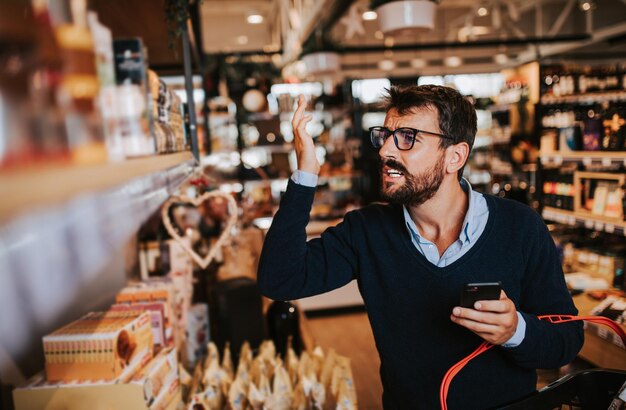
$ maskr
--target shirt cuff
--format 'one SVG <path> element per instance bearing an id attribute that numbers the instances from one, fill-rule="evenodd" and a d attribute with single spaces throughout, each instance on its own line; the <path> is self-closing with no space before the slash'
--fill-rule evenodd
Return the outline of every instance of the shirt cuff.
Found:
<path id="1" fill-rule="evenodd" d="M 513 336 L 506 342 L 501 345 L 506 348 L 511 348 L 519 346 L 523 342 L 525 335 L 526 327 L 526 323 L 522 315 L 518 312 L 516 312 L 518 317 L 518 322 L 516 330 Z"/>
<path id="2" fill-rule="evenodd" d="M 318 175 L 311 173 L 299 170 L 295 170 L 291 177 L 292 181 L 297 184 L 309 187 L 316 187 L 318 180 Z"/>

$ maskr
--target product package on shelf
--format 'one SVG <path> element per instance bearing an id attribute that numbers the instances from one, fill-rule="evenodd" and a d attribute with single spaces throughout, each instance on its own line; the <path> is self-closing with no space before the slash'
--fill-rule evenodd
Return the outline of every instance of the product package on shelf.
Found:
<path id="1" fill-rule="evenodd" d="M 129 378 L 153 356 L 153 339 L 150 322 L 150 314 L 146 312 L 129 311 L 92 312 L 73 322 L 43 337 L 46 376 L 48 381 L 99 380 L 112 380 L 120 377 Z"/>
<path id="2" fill-rule="evenodd" d="M 206 353 L 206 345 L 210 339 L 209 316 L 209 312 L 208 305 L 204 303 L 198 303 L 191 306 L 187 315 L 186 344 L 183 358 L 183 362 L 188 368 L 192 368 L 200 357 Z"/>
<path id="3" fill-rule="evenodd" d="M 140 384 L 144 391 L 146 403 L 151 404 L 164 401 L 160 396 L 168 396 L 168 393 L 163 393 L 169 391 L 174 380 L 178 381 L 178 369 L 177 350 L 170 348 L 161 351 L 157 356 L 134 376 L 129 383 Z"/>
<path id="4" fill-rule="evenodd" d="M 162 302 L 166 304 L 165 313 L 165 323 L 170 323 L 173 331 L 173 343 L 177 348 L 181 347 L 186 329 L 187 317 L 187 312 L 191 303 L 191 297 L 192 287 L 190 275 L 176 271 L 165 277 L 152 277 L 140 282 L 132 282 L 118 293 L 116 299 L 116 303 L 143 303 Z M 168 337 L 165 344 L 169 345 L 170 342 Z"/>
<path id="5" fill-rule="evenodd" d="M 174 286 L 172 282 L 160 282 L 156 283 L 152 281 L 150 282 L 133 282 L 118 292 L 116 296 L 116 304 L 147 304 L 160 303 L 163 308 L 163 315 L 165 344 L 169 346 L 175 341 L 176 325 L 176 316 L 174 312 Z"/>
<path id="6" fill-rule="evenodd" d="M 124 381 L 119 378 L 111 381 L 97 380 L 64 382 L 48 382 L 41 373 L 29 380 L 27 384 L 14 390 L 14 398 L 16 409 L 21 410 L 25 409 L 32 410 L 40 409 L 53 410 L 91 410 L 96 403 L 104 408 L 119 409 L 126 408 L 136 410 L 175 409 L 181 400 L 180 395 L 177 354 L 176 349 L 164 349 L 128 380 Z"/>
<path id="7" fill-rule="evenodd" d="M 173 332 L 170 318 L 165 313 L 167 309 L 165 302 L 139 302 L 137 303 L 120 303 L 112 305 L 109 309 L 111 311 L 144 311 L 149 313 L 151 318 L 151 325 L 153 336 L 155 353 L 167 346 L 173 346 Z"/>
<path id="8" fill-rule="evenodd" d="M 132 38 L 130 39 L 116 39 L 113 44 L 116 67 L 117 95 L 116 105 L 118 112 L 118 118 L 123 147 L 124 155 L 128 157 L 155 154 L 155 147 L 152 112 L 152 102 L 149 92 L 147 74 L 147 53 L 141 38 Z"/>
<path id="9" fill-rule="evenodd" d="M 165 82 L 159 78 L 154 71 L 149 70 L 148 75 L 150 92 L 153 106 L 152 113 L 155 120 L 155 135 L 158 153 L 177 152 L 185 149 L 185 138 L 184 123 L 182 115 L 182 102 L 175 92 L 168 88 Z"/>
<path id="10" fill-rule="evenodd" d="M 162 276 L 173 273 L 186 274 L 191 275 L 193 271 L 192 259 L 180 243 L 173 239 L 158 241 L 144 241 L 139 244 L 139 254 L 140 274 L 142 279 L 146 279 L 152 276 Z M 190 247 L 191 243 L 189 236 L 181 239 Z"/>

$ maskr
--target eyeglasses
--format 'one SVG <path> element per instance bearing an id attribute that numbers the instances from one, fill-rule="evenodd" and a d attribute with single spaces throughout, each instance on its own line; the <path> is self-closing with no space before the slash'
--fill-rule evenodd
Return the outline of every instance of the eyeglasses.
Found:
<path id="1" fill-rule="evenodd" d="M 399 150 L 411 150 L 417 137 L 423 135 L 421 134 L 435 136 L 441 138 L 454 140 L 449 136 L 437 133 L 417 129 L 406 127 L 402 127 L 392 131 L 385 127 L 378 126 L 370 128 L 370 136 L 372 144 L 375 148 L 380 149 L 391 135 L 393 135 L 394 143 Z"/>

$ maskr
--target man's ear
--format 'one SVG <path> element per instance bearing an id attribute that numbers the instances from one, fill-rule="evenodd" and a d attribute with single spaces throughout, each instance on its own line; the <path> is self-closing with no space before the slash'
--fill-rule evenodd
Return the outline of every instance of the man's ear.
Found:
<path id="1" fill-rule="evenodd" d="M 451 174 L 455 174 L 466 164 L 469 154 L 470 150 L 468 144 L 464 142 L 460 142 L 460 143 L 452 145 L 447 148 L 447 153 L 446 172 Z"/>

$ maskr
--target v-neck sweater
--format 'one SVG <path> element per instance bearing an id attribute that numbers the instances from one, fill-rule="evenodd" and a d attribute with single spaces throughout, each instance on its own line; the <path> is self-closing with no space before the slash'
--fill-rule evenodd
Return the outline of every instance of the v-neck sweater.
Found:
<path id="1" fill-rule="evenodd" d="M 306 242 L 306 229 L 315 189 L 296 184 L 291 179 L 264 242 L 258 273 L 258 282 L 263 294 L 275 300 L 293 300 L 330 291 L 356 279 L 366 308 L 381 361 L 380 373 L 384 391 L 383 402 L 385 409 L 434 409 L 439 407 L 439 387 L 444 374 L 452 365 L 472 352 L 483 341 L 480 337 L 450 320 L 451 311 L 459 302 L 464 283 L 501 281 L 504 290 L 526 321 L 526 332 L 523 342 L 515 348 L 496 347 L 473 360 L 454 378 L 448 396 L 448 408 L 479 409 L 492 408 L 518 400 L 534 391 L 536 384 L 536 368 L 556 368 L 570 362 L 582 347 L 583 337 L 582 324 L 576 323 L 554 325 L 538 320 L 535 316 L 546 314 L 577 314 L 567 288 L 554 244 L 540 216 L 523 204 L 485 194 L 489 210 L 489 218 L 484 231 L 472 248 L 458 260 L 445 267 L 438 267 L 429 262 L 413 245 L 404 223 L 402 206 L 375 204 L 347 213 L 341 223 L 325 231 L 320 237 Z"/>

